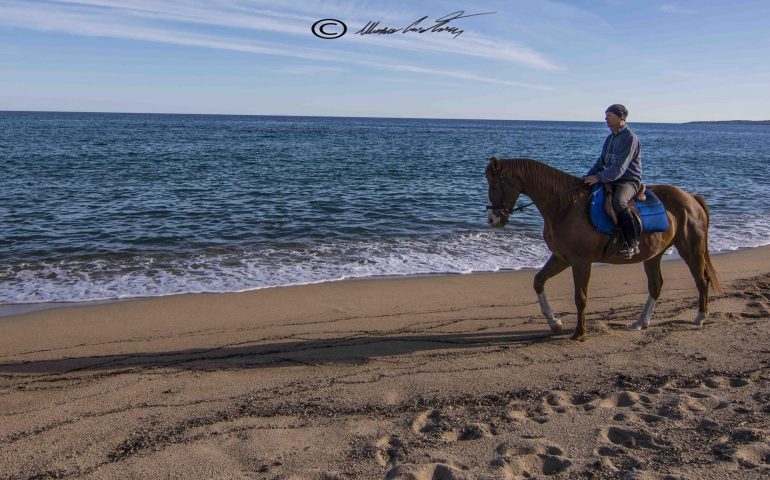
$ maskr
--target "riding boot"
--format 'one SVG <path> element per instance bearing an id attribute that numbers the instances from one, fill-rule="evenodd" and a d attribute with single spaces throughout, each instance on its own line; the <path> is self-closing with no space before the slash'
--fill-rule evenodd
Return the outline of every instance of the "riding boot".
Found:
<path id="1" fill-rule="evenodd" d="M 618 222 L 624 239 L 625 247 L 620 253 L 625 259 L 630 259 L 637 253 L 639 253 L 638 242 L 636 236 L 636 229 L 634 225 L 633 215 L 628 207 L 626 207 L 617 212 Z"/>

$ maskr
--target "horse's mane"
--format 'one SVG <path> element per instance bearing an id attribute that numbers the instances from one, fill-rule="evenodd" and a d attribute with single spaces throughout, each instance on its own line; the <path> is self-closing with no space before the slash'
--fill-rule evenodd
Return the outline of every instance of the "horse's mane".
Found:
<path id="1" fill-rule="evenodd" d="M 579 198 L 584 196 L 589 192 L 588 188 L 572 188 L 583 183 L 583 179 L 541 162 L 527 158 L 505 158 L 500 160 L 500 165 L 503 175 L 514 174 L 526 182 L 530 190 L 535 188 L 558 195 L 560 205 L 574 204 Z"/>
<path id="2" fill-rule="evenodd" d="M 573 201 L 588 192 L 588 189 L 576 189 L 566 192 L 568 190 L 583 182 L 582 178 L 569 174 L 549 165 L 535 160 L 524 158 L 513 158 L 509 159 L 500 159 L 501 170 L 503 174 L 515 174 L 524 179 L 531 185 L 555 194 L 559 193 L 563 193 L 562 200 L 566 200 Z"/>

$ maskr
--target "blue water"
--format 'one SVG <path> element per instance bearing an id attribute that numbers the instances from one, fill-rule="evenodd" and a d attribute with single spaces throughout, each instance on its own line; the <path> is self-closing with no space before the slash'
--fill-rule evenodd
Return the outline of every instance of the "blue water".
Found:
<path id="1" fill-rule="evenodd" d="M 541 238 L 542 221 L 535 210 L 522 213 L 503 231 L 486 227 L 486 182 L 483 174 L 489 155 L 535 158 L 580 176 L 592 165 L 608 132 L 605 123 L 402 119 L 0 112 L 0 156 L 3 166 L 0 194 L 0 304 L 76 301 L 193 292 L 222 292 L 368 276 L 487 271 L 538 267 L 549 256 Z M 711 249 L 719 251 L 770 244 L 770 125 L 629 124 L 642 141 L 644 175 L 646 183 L 671 183 L 705 196 L 712 210 Z"/>

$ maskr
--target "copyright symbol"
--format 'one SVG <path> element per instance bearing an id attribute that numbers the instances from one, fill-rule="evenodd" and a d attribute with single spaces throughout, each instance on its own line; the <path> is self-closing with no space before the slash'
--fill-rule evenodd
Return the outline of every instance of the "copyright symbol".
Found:
<path id="1" fill-rule="evenodd" d="M 315 22 L 311 28 L 312 33 L 316 36 L 323 39 L 335 39 L 344 35 L 347 30 L 347 26 L 342 21 L 334 19 L 323 19 Z M 341 27 L 341 31 L 337 28 L 333 27 Z"/>

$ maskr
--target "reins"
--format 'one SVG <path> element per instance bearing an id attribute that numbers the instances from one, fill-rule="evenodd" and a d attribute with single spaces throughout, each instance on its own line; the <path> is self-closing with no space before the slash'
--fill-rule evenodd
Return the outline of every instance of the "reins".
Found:
<path id="1" fill-rule="evenodd" d="M 535 202 L 529 202 L 529 203 L 513 207 L 509 210 L 503 205 L 488 205 L 485 210 L 500 210 L 500 214 L 507 218 L 511 214 L 514 212 L 520 212 L 524 210 L 524 208 L 534 205 Z M 588 184 L 582 183 L 555 194 L 557 196 L 561 196 Z M 505 183 L 502 176 L 503 175 L 499 175 L 501 192 L 504 192 L 505 187 Z"/>

